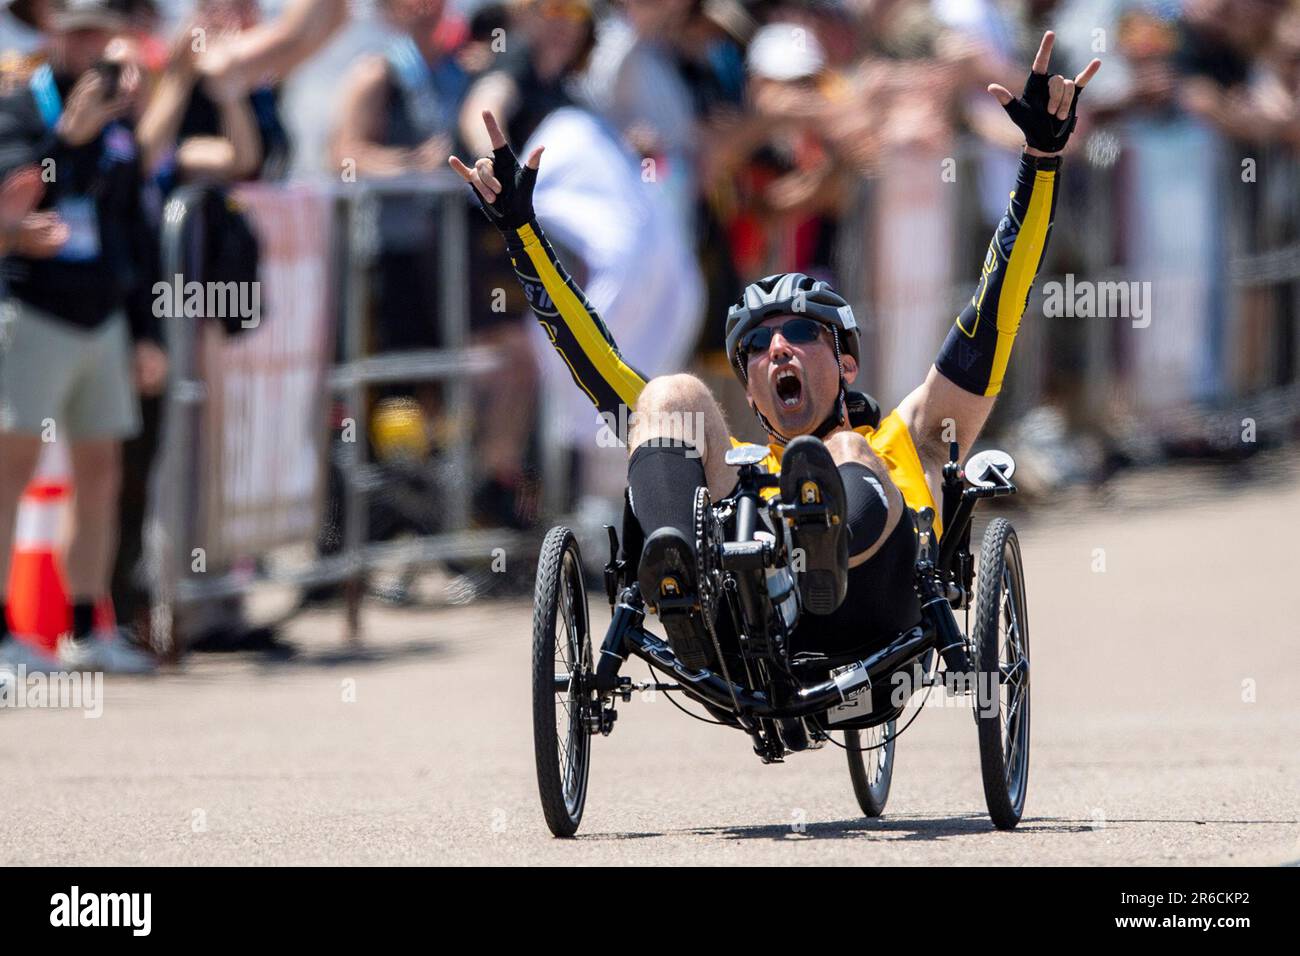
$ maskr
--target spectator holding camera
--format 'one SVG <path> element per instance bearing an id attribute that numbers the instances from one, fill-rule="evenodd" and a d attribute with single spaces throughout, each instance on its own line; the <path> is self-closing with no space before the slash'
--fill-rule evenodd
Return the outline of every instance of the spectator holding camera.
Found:
<path id="1" fill-rule="evenodd" d="M 107 0 L 69 0 L 55 11 L 49 61 L 33 72 L 26 86 L 0 100 L 0 123 L 48 174 L 39 210 L 56 213 L 66 233 L 54 249 L 52 241 L 12 250 L 5 260 L 8 315 L 0 360 L 0 587 L 6 586 L 17 503 L 37 464 L 43 441 L 68 442 L 75 490 L 75 528 L 64 567 L 73 608 L 73 630 L 58 645 L 61 665 L 79 669 L 137 672 L 153 669 L 152 657 L 129 644 L 118 631 L 96 632 L 93 607 L 107 594 L 116 541 L 116 513 L 121 473 L 121 443 L 139 429 L 138 391 L 160 388 L 166 367 L 148 294 L 156 270 L 156 248 L 142 203 L 139 151 L 128 119 L 139 82 L 139 72 L 113 43 L 124 22 Z M 5 632 L 0 643 L 0 661 L 48 669 L 59 666 Z"/>

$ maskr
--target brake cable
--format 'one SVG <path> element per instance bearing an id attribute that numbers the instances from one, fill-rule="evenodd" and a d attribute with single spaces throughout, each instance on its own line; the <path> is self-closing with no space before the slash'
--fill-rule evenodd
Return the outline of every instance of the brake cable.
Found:
<path id="1" fill-rule="evenodd" d="M 831 731 L 823 727 L 815 714 L 812 718 L 817 726 L 817 729 L 825 735 L 825 739 L 837 747 L 850 752 L 863 753 L 879 749 L 896 740 L 906 731 L 917 718 L 924 708 L 935 685 L 931 683 L 927 688 L 925 697 L 917 707 L 915 712 L 905 725 L 899 730 L 878 744 L 866 747 L 851 747 L 846 744 L 835 741 L 830 735 Z"/>
<path id="2" fill-rule="evenodd" d="M 722 726 L 731 726 L 725 722 L 700 716 L 688 710 L 674 699 L 669 691 L 665 690 L 660 690 L 664 695 L 675 707 L 688 716 L 701 722 Z M 654 666 L 647 661 L 652 681 L 655 680 Z M 665 673 L 665 676 L 670 676 Z"/>

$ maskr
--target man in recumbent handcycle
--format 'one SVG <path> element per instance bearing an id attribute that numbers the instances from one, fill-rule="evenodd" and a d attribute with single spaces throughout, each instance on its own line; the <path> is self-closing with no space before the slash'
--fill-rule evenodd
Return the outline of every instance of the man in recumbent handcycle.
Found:
<path id="1" fill-rule="evenodd" d="M 771 438 L 765 467 L 779 476 L 782 501 L 824 505 L 832 519 L 794 525 L 791 543 L 803 562 L 798 578 L 804 613 L 798 629 L 800 646 L 829 654 L 863 643 L 865 634 L 895 634 L 917 623 L 921 615 L 913 584 L 918 538 L 908 511 L 935 507 L 952 439 L 963 457 L 981 431 L 1001 387 L 1014 339 L 1052 227 L 1062 150 L 1074 128 L 1078 95 L 1101 66 L 1095 59 L 1073 80 L 1047 73 L 1054 35 L 1045 33 L 1021 97 L 998 85 L 988 87 L 1027 139 L 1010 204 L 992 239 L 972 299 L 958 316 L 924 382 L 883 419 L 856 425 L 850 420 L 847 384 L 858 375 L 861 338 L 850 307 L 828 284 L 798 273 L 770 276 L 749 285 L 726 319 L 727 351 L 752 409 Z M 543 148 L 536 148 L 521 168 L 491 113 L 483 114 L 494 152 L 468 167 L 453 155 L 449 163 L 474 188 L 487 215 L 505 234 L 513 266 L 531 305 L 576 383 L 602 412 L 620 420 L 620 404 L 637 412 L 629 437 L 628 484 L 632 511 L 646 538 L 637 570 L 641 593 L 650 611 L 658 613 L 671 648 L 685 666 L 707 667 L 714 647 L 699 603 L 693 508 L 697 487 L 706 486 L 715 502 L 729 495 L 737 478 L 723 458 L 733 445 L 719 404 L 701 381 L 684 373 L 646 380 L 622 357 L 607 328 L 558 261 L 533 214 L 531 197 Z"/>

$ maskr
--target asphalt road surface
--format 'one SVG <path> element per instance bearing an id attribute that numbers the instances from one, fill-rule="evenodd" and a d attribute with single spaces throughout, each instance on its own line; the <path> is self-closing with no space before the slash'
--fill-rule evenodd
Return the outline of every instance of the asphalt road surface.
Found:
<path id="1" fill-rule="evenodd" d="M 1300 515 L 1294 456 L 1251 482 L 1239 483 L 1243 469 L 1183 468 L 1118 483 L 1105 500 L 1075 498 L 1020 518 L 1032 617 L 1033 713 L 1030 789 L 1024 821 L 1014 833 L 994 832 L 984 810 L 974 725 L 966 707 L 928 707 L 898 744 L 893 791 L 883 819 L 863 820 L 852 795 L 843 753 L 830 747 L 763 767 L 741 733 L 691 722 L 662 699 L 624 703 L 614 735 L 596 741 L 586 816 L 577 840 L 555 841 L 545 827 L 536 795 L 529 709 L 530 606 L 524 600 L 415 611 L 370 608 L 361 652 L 344 648 L 338 610 L 300 615 L 287 629 L 297 657 L 282 662 L 249 655 L 193 655 L 180 670 L 154 678 L 108 678 L 99 719 L 69 709 L 0 712 L 0 755 L 6 774 L 4 864 L 448 864 L 609 863 L 632 864 L 1276 864 L 1300 860 L 1300 652 L 1293 539 Z M 592 611 L 602 629 L 608 614 L 601 602 Z"/>

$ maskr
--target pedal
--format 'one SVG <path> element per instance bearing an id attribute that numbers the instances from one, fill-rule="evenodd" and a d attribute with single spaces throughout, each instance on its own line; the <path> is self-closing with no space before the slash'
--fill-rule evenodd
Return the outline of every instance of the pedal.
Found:
<path id="1" fill-rule="evenodd" d="M 779 506 L 779 510 L 787 525 L 792 528 L 799 527 L 819 526 L 828 527 L 840 524 L 840 517 L 832 512 L 832 508 L 820 502 L 808 503 L 801 501 L 793 504 L 783 504 Z"/>
<path id="2" fill-rule="evenodd" d="M 671 575 L 666 575 L 659 581 L 657 596 L 647 595 L 647 601 L 651 610 L 661 617 L 666 614 L 699 612 L 700 604 L 698 597 L 686 595 L 680 581 Z"/>
<path id="3" fill-rule="evenodd" d="M 594 735 L 598 733 L 603 736 L 609 735 L 617 718 L 617 712 L 612 706 L 607 705 L 598 712 L 589 714 L 586 718 L 586 729 L 589 734 Z"/>
<path id="4" fill-rule="evenodd" d="M 699 612 L 700 606 L 698 599 L 689 597 L 660 597 L 655 608 L 657 613 L 661 619 L 666 615 L 681 614 L 689 614 L 693 612 Z"/>
<path id="5" fill-rule="evenodd" d="M 978 676 L 976 672 L 972 671 L 956 672 L 944 670 L 942 680 L 945 696 L 952 698 L 968 696 L 976 692 Z"/>

